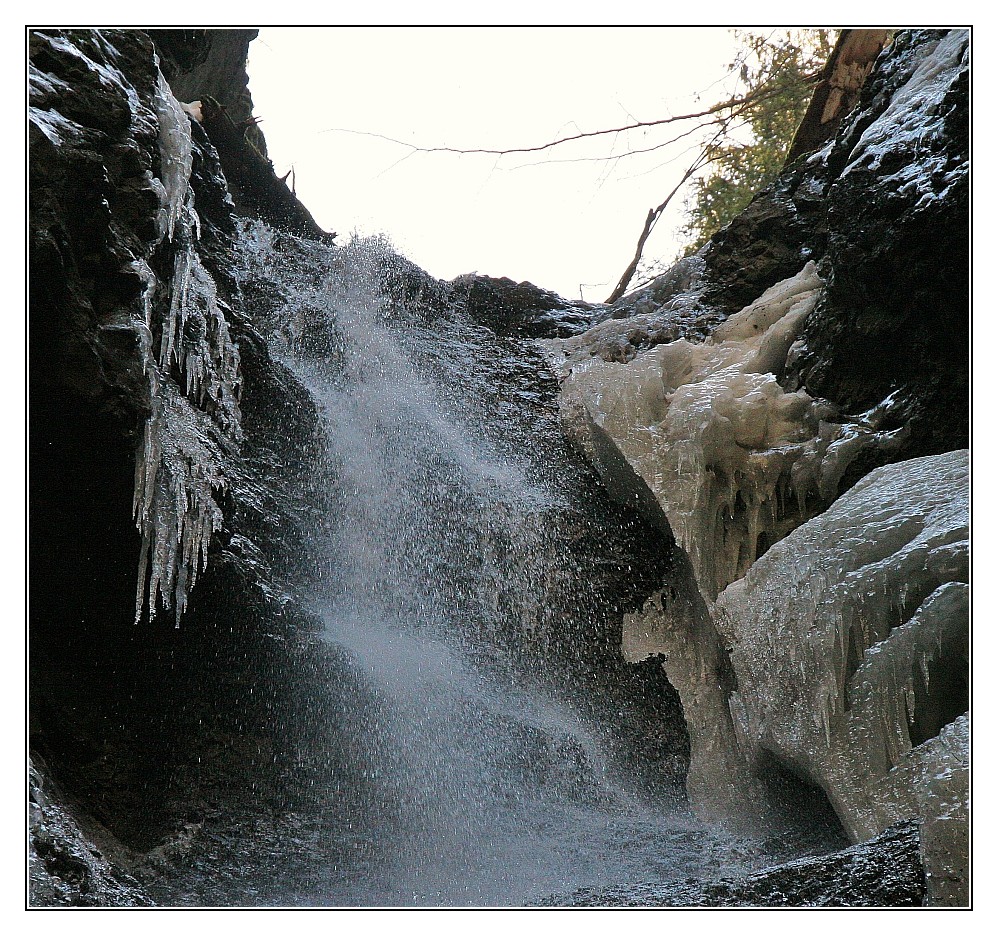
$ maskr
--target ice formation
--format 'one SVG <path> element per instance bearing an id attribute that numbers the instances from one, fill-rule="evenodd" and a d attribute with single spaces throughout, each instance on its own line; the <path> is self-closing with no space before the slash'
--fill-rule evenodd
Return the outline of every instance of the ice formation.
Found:
<path id="1" fill-rule="evenodd" d="M 238 439 L 240 419 L 238 407 L 239 367 L 238 351 L 232 341 L 214 281 L 202 264 L 197 252 L 198 220 L 193 207 L 193 195 L 189 191 L 181 217 L 181 231 L 174 265 L 169 310 L 162 325 L 159 365 L 167 373 L 175 364 L 181 372 L 187 396 L 199 406 L 211 412 L 228 435 Z"/>
<path id="2" fill-rule="evenodd" d="M 199 569 L 206 565 L 208 543 L 212 534 L 221 527 L 221 512 L 215 498 L 229 486 L 223 462 L 226 450 L 241 438 L 238 352 L 232 341 L 214 282 L 197 257 L 194 236 L 196 215 L 188 197 L 168 300 L 164 300 L 158 360 L 146 361 L 152 411 L 146 423 L 142 448 L 137 456 L 134 514 L 142 539 L 136 603 L 136 621 L 141 617 L 146 593 L 150 617 L 155 615 L 158 597 L 164 608 L 174 607 L 178 624 Z M 147 291 L 144 297 L 144 313 L 151 318 L 155 309 Z M 179 370 L 184 392 L 178 389 L 170 374 L 174 366 Z"/>
<path id="3" fill-rule="evenodd" d="M 861 452 L 874 445 L 889 455 L 906 430 L 887 428 L 896 393 L 861 415 L 842 415 L 830 403 L 780 384 L 803 326 L 825 287 L 812 262 L 795 276 L 776 284 L 698 343 L 681 338 L 621 360 L 616 350 L 627 323 L 605 322 L 579 338 L 547 344 L 562 383 L 561 413 L 568 433 L 600 472 L 611 492 L 672 532 L 683 554 L 669 579 L 639 612 L 624 616 L 621 651 L 631 662 L 658 655 L 682 701 L 692 746 L 688 788 L 693 805 L 707 818 L 752 821 L 767 814 L 766 765 L 774 762 L 822 790 L 854 840 L 869 838 L 901 819 L 921 818 L 928 870 L 939 893 L 959 893 L 966 857 L 959 818 L 966 802 L 967 634 L 968 629 L 967 452 L 914 460 L 874 471 L 841 496 L 842 480 Z"/>
<path id="4" fill-rule="evenodd" d="M 774 285 L 753 303 L 721 324 L 706 342 L 699 344 L 682 339 L 642 352 L 627 364 L 576 356 L 562 387 L 562 411 L 568 430 L 615 490 L 622 490 L 657 521 L 664 519 L 689 558 L 703 595 L 712 600 L 727 584 L 741 577 L 766 548 L 833 499 L 848 464 L 869 444 L 889 444 L 892 436 L 880 431 L 877 409 L 849 421 L 838 418 L 834 408 L 802 391 L 786 392 L 778 382 L 805 318 L 818 300 L 823 284 L 811 262 L 795 276 Z"/>
<path id="5" fill-rule="evenodd" d="M 659 657 L 670 682 L 681 697 L 690 743 L 690 763 L 687 778 L 687 791 L 694 809 L 706 820 L 721 822 L 761 818 L 765 813 L 765 795 L 743 750 L 739 747 L 727 700 L 734 686 L 724 646 L 689 570 L 680 562 L 658 591 L 647 600 L 641 611 L 623 616 L 622 651 L 627 662 L 639 662 L 650 657 Z"/>
<path id="6" fill-rule="evenodd" d="M 884 776 L 911 752 L 914 729 L 934 737 L 931 722 L 945 716 L 938 708 L 955 704 L 954 717 L 965 712 L 968 602 L 968 453 L 956 453 L 907 461 L 873 471 L 819 517 L 802 526 L 760 559 L 744 579 L 729 586 L 717 600 L 717 625 L 729 644 L 739 687 L 734 704 L 746 740 L 784 753 L 815 778 L 834 769 L 837 758 L 860 766 L 855 775 Z M 852 791 L 840 783 L 832 793 L 855 835 L 868 835 L 878 823 L 877 805 L 865 790 Z M 946 688 L 934 685 L 929 672 L 946 681 Z M 810 710 L 807 720 L 799 717 L 802 704 Z"/>
<path id="7" fill-rule="evenodd" d="M 153 101 L 159 129 L 158 138 L 160 161 L 160 183 L 163 189 L 161 208 L 157 220 L 161 238 L 173 239 L 176 223 L 185 209 L 189 193 L 189 180 L 192 167 L 193 150 L 188 117 L 172 93 L 164 77 L 159 73 L 156 93 Z"/>
<path id="8" fill-rule="evenodd" d="M 174 609 L 178 625 L 197 575 L 207 565 L 209 538 L 221 527 L 222 515 L 216 498 L 229 487 L 224 456 L 242 438 L 239 405 L 239 353 L 232 339 L 214 281 L 201 262 L 197 249 L 200 229 L 189 178 L 193 159 L 189 120 L 160 73 L 155 103 L 161 164 L 159 234 L 173 250 L 173 272 L 164 294 L 158 297 L 155 278 L 145 260 L 133 263 L 146 285 L 141 300 L 147 335 L 160 331 L 158 354 L 154 356 L 150 341 L 146 343 L 145 373 L 149 384 L 151 407 L 137 459 L 133 515 L 142 538 L 136 598 L 136 621 L 140 620 L 145 606 L 152 618 L 158 606 Z"/>
<path id="9" fill-rule="evenodd" d="M 173 607 L 178 625 L 197 577 L 207 564 L 210 537 L 221 528 L 222 514 L 215 497 L 228 486 L 222 450 L 214 438 L 216 431 L 210 419 L 202 412 L 190 406 L 169 381 L 161 383 L 152 403 L 153 411 L 146 423 L 141 457 L 137 458 L 134 507 L 137 526 L 142 536 L 136 599 L 136 621 L 141 617 L 146 594 L 150 618 L 156 613 L 157 598 L 165 608 Z"/>
<path id="10" fill-rule="evenodd" d="M 146 383 L 150 411 L 136 457 L 134 519 L 141 536 L 135 619 L 139 621 L 146 607 L 151 618 L 159 607 L 175 609 L 178 622 L 198 573 L 206 564 L 209 539 L 222 523 L 217 496 L 228 487 L 224 458 L 240 440 L 239 359 L 214 282 L 197 254 L 200 229 L 190 182 L 194 151 L 188 112 L 175 98 L 159 69 L 149 107 L 121 72 L 101 62 L 118 60 L 118 54 L 105 35 L 93 30 L 79 43 L 63 35 L 34 34 L 60 55 L 70 56 L 128 111 L 129 131 L 136 139 L 156 139 L 159 159 L 159 177 L 147 171 L 145 183 L 159 198 L 155 239 L 127 265 L 142 285 L 136 309 L 100 323 L 101 334 L 125 330 L 134 335 L 138 358 Z M 63 115 L 53 106 L 55 95 L 68 92 L 65 82 L 32 67 L 29 74 L 30 96 L 29 118 L 53 146 L 79 141 L 95 131 Z M 168 277 L 156 276 L 164 264 L 172 268 Z"/>

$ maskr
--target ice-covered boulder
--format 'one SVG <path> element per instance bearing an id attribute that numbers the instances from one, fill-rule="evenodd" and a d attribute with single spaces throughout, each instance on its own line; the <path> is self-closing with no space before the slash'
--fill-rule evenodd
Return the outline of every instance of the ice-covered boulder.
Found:
<path id="1" fill-rule="evenodd" d="M 863 842 L 899 821 L 918 820 L 931 897 L 937 902 L 967 902 L 967 856 L 969 620 L 968 452 L 960 451 L 901 462 L 875 470 L 820 515 L 803 524 L 758 559 L 744 577 L 728 586 L 709 607 L 683 579 L 682 570 L 637 613 L 625 616 L 622 652 L 633 662 L 658 655 L 684 703 L 691 740 L 690 797 L 703 816 L 740 821 L 772 817 L 765 783 L 774 766 L 824 793 L 852 840 Z"/>
<path id="2" fill-rule="evenodd" d="M 966 860 L 966 831 L 958 817 L 966 811 L 969 611 L 968 452 L 961 451 L 899 463 L 873 471 L 820 516 L 801 526 L 759 559 L 744 578 L 728 586 L 716 601 L 717 628 L 729 647 L 737 688 L 729 700 L 740 748 L 753 760 L 764 750 L 823 789 L 852 838 L 863 841 L 902 819 L 920 818 L 931 894 L 934 876 L 961 873 L 952 863 Z"/>

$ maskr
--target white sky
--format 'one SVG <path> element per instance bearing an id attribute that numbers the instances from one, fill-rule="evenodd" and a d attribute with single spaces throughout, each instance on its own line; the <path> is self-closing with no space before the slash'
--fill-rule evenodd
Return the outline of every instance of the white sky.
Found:
<path id="1" fill-rule="evenodd" d="M 647 154 L 611 161 L 584 161 L 663 141 L 670 133 L 668 126 L 562 146 L 541 154 L 496 156 L 414 152 L 404 146 L 348 130 L 388 136 L 418 146 L 506 148 L 541 144 L 561 136 L 697 110 L 723 96 L 722 79 L 733 56 L 734 40 L 727 28 L 643 27 L 265 27 L 250 48 L 250 88 L 275 168 L 281 175 L 294 165 L 297 193 L 321 226 L 341 234 L 385 232 L 400 251 L 435 276 L 446 279 L 471 271 L 529 281 L 575 298 L 605 299 L 632 255 L 647 211 L 664 200 L 696 153 L 685 143 Z M 681 220 L 681 194 L 658 226 L 645 251 L 645 259 L 672 259 L 679 248 L 672 235 Z"/>

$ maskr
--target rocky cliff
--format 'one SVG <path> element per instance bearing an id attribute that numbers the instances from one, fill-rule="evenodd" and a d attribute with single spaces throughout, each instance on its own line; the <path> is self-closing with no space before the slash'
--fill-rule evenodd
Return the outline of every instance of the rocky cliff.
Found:
<path id="1" fill-rule="evenodd" d="M 31 516 L 30 663 L 32 750 L 57 785 L 126 848 L 150 849 L 205 821 L 222 801 L 251 803 L 275 794 L 278 774 L 293 778 L 303 719 L 289 715 L 310 703 L 289 689 L 311 664 L 301 655 L 313 628 L 297 597 L 311 573 L 299 544 L 315 530 L 322 503 L 318 415 L 313 401 L 286 368 L 274 361 L 239 297 L 233 274 L 234 207 L 214 145 L 169 89 L 151 36 L 142 31 L 36 31 L 30 35 L 30 309 L 29 313 Z M 237 36 L 242 63 L 249 39 Z"/>
<path id="2" fill-rule="evenodd" d="M 379 275 L 393 306 L 432 330 L 481 394 L 481 419 L 503 420 L 494 444 L 531 448 L 563 505 L 540 513 L 530 535 L 547 558 L 542 603 L 519 611 L 483 651 L 573 695 L 605 726 L 620 759 L 649 786 L 682 786 L 702 813 L 726 820 L 778 815 L 803 794 L 822 817 L 830 805 L 854 841 L 869 839 L 897 821 L 916 820 L 933 901 L 966 903 L 967 613 L 966 511 L 967 381 L 967 34 L 958 31 L 902 31 L 877 62 L 854 110 L 828 145 L 795 163 L 726 230 L 647 288 L 607 308 L 568 302 L 530 285 L 472 276 L 441 284 L 396 255 L 385 254 Z M 334 365 L 343 348 L 322 270 L 330 239 L 274 174 L 253 118 L 243 65 L 253 30 L 41 30 L 30 33 L 30 697 L 33 901 L 43 904 L 141 904 L 149 899 L 127 868 L 154 889 L 164 869 L 225 866 L 234 880 L 240 842 L 305 841 L 296 816 L 335 814 L 366 784 L 338 727 L 350 678 L 304 598 L 322 574 L 320 554 L 340 497 L 317 402 L 280 355 L 281 348 Z M 878 854 L 888 864 L 914 839 L 906 833 Z M 254 266 L 257 238 L 281 272 Z M 921 900 L 920 882 L 888 899 Z"/>
<path id="3" fill-rule="evenodd" d="M 610 318 L 578 337 L 549 342 L 548 350 L 561 379 L 565 428 L 618 496 L 674 535 L 686 562 L 625 626 L 623 650 L 630 659 L 660 658 L 683 701 L 693 747 L 688 789 L 703 814 L 737 819 L 772 808 L 779 774 L 798 777 L 824 791 L 853 840 L 864 840 L 902 819 L 919 818 L 933 900 L 960 903 L 967 899 L 968 519 L 968 34 L 958 31 L 900 31 L 878 60 L 851 114 L 824 148 L 795 162 L 726 229 L 647 289 L 617 302 Z"/>

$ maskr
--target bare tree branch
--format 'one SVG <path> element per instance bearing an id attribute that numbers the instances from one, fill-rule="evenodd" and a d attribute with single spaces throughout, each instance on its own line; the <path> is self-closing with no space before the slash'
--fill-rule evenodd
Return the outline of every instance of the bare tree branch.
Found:
<path id="1" fill-rule="evenodd" d="M 735 120 L 744 113 L 760 103 L 778 97 L 784 93 L 784 88 L 770 84 L 761 87 L 739 99 L 739 103 L 735 104 L 733 99 L 711 108 L 713 118 L 700 124 L 694 129 L 702 129 L 706 126 L 713 126 L 717 128 L 713 138 L 705 145 L 678 183 L 659 206 L 649 210 L 639 237 L 634 255 L 611 294 L 604 302 L 614 303 L 625 294 L 640 262 L 646 242 L 665 209 L 683 185 L 703 167 L 724 157 L 721 145 Z M 802 85 L 817 85 L 825 73 L 823 69 L 804 76 Z"/>
<path id="2" fill-rule="evenodd" d="M 494 148 L 422 147 L 381 134 L 342 128 L 330 128 L 318 132 L 342 132 L 371 137 L 409 148 L 410 152 L 403 160 L 416 153 L 450 153 L 460 155 L 488 154 L 498 157 L 515 154 L 540 153 L 568 143 L 689 121 L 701 121 L 689 129 L 681 132 L 664 142 L 607 156 L 560 160 L 543 160 L 543 162 L 618 161 L 627 156 L 650 152 L 672 145 L 684 138 L 714 127 L 714 135 L 701 149 L 680 180 L 662 203 L 648 211 L 633 257 L 606 302 L 613 303 L 625 293 L 638 267 L 646 243 L 659 219 L 677 193 L 693 176 L 707 165 L 721 158 L 720 144 L 738 118 L 760 103 L 780 97 L 786 90 L 778 85 L 769 84 L 758 87 L 739 97 L 731 97 L 704 110 L 647 121 L 634 120 L 621 126 L 591 131 L 582 131 L 533 146 Z M 819 70 L 803 76 L 803 85 L 813 85 L 821 81 L 824 71 Z"/>
<path id="3" fill-rule="evenodd" d="M 593 162 L 614 162 L 629 156 L 647 154 L 663 149 L 697 133 L 702 132 L 705 126 L 713 125 L 709 123 L 705 125 L 697 125 L 666 140 L 648 147 L 638 148 L 631 148 L 619 153 L 603 156 L 585 157 L 555 158 L 520 164 L 507 171 L 512 171 L 544 165 L 569 164 Z M 731 118 L 740 115 L 740 111 Z M 660 168 L 661 164 L 655 168 Z"/>
<path id="4" fill-rule="evenodd" d="M 681 179 L 661 204 L 649 211 L 637 243 L 634 255 L 610 296 L 605 300 L 606 304 L 611 304 L 624 295 L 641 259 L 645 244 L 661 215 L 682 186 L 700 169 L 715 158 L 704 149 L 686 171 Z"/>
<path id="5" fill-rule="evenodd" d="M 726 121 L 710 141 L 703 147 L 696 158 L 687 169 L 680 180 L 662 203 L 648 212 L 642 231 L 639 236 L 634 255 L 611 294 L 604 302 L 610 304 L 624 295 L 641 259 L 645 244 L 662 214 L 673 198 L 687 181 L 702 168 L 720 157 L 718 145 L 728 128 Z"/>
<path id="6" fill-rule="evenodd" d="M 493 155 L 505 155 L 541 152 L 563 144 L 620 133 L 628 131 L 717 116 L 731 110 L 739 109 L 782 94 L 782 88 L 763 87 L 741 97 L 728 99 L 702 111 L 662 118 L 651 121 L 638 121 L 617 127 L 577 133 L 534 146 L 503 148 L 488 148 L 422 147 L 381 134 L 344 128 L 328 128 L 319 132 L 340 132 L 372 137 L 410 148 L 414 151 L 425 153 L 449 153 L 461 155 L 486 154 Z M 821 77 L 819 72 L 806 77 L 806 83 L 814 83 Z M 715 121 L 708 121 L 708 126 Z"/>

